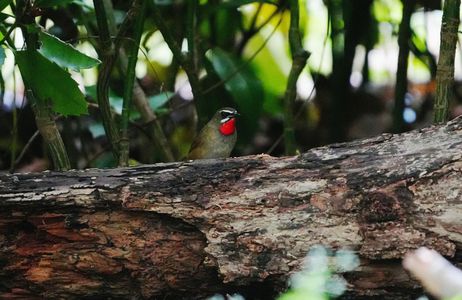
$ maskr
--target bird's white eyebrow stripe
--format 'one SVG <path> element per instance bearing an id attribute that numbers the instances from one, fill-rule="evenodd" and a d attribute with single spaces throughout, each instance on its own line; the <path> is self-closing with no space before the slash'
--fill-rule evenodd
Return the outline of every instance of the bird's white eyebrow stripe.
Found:
<path id="1" fill-rule="evenodd" d="M 221 112 L 223 112 L 231 114 L 235 114 L 235 112 L 230 110 L 221 110 Z"/>

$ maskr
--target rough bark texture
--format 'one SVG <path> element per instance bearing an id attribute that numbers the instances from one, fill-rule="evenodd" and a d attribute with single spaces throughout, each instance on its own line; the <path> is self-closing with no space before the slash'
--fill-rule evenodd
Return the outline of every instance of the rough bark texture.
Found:
<path id="1" fill-rule="evenodd" d="M 436 78 L 436 92 L 434 106 L 434 123 L 439 124 L 446 122 L 449 116 L 449 107 L 454 95 L 453 91 L 454 87 L 455 57 L 458 40 L 458 31 L 460 20 L 459 20 L 461 0 L 448 0 L 444 2 L 441 31 L 440 35 L 441 39 L 438 64 Z"/>
<path id="2" fill-rule="evenodd" d="M 276 158 L 264 155 L 221 160 L 210 160 L 139 166 L 134 168 L 0 175 L 0 298 L 71 298 L 102 297 L 174 299 L 202 297 L 218 292 L 242 292 L 249 299 L 270 299 L 283 285 L 289 274 L 299 269 L 305 255 L 312 245 L 322 244 L 335 249 L 346 247 L 358 251 L 362 265 L 355 271 L 344 275 L 350 284 L 345 298 L 366 298 L 413 299 L 422 293 L 418 286 L 401 268 L 400 260 L 408 250 L 424 246 L 435 249 L 455 262 L 461 262 L 462 223 L 462 120 L 458 119 L 446 125 L 400 135 L 385 134 L 376 138 L 315 149 L 296 157 Z"/>

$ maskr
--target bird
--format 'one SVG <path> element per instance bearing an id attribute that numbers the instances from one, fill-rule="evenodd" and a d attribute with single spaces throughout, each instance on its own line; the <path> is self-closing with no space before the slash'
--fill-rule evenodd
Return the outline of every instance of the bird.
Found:
<path id="1" fill-rule="evenodd" d="M 225 158 L 229 157 L 235 145 L 237 139 L 236 122 L 236 118 L 239 114 L 236 109 L 229 107 L 225 107 L 218 110 L 211 119 L 201 130 L 194 140 L 190 148 L 190 151 L 185 159 L 190 160 L 220 158 Z"/>

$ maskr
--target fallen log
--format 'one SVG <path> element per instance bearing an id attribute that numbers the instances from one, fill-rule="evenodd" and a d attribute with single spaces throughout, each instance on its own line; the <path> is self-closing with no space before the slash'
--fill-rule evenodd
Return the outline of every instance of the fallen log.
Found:
<path id="1" fill-rule="evenodd" d="M 0 175 L 0 298 L 131 298 L 184 299 L 202 298 L 218 292 L 229 293 L 240 292 L 249 299 L 270 299 L 283 289 L 288 276 L 299 269 L 307 252 L 312 246 L 321 244 L 333 249 L 347 248 L 356 251 L 360 259 L 360 265 L 355 271 L 343 274 L 349 284 L 344 298 L 373 298 L 408 299 L 423 293 L 416 282 L 410 278 L 401 266 L 401 258 L 410 250 L 423 246 L 434 249 L 455 263 L 461 263 L 462 221 L 462 118 L 444 125 L 398 135 L 385 134 L 371 139 L 313 149 L 298 156 L 278 158 L 262 155 L 226 159 L 149 165 L 130 168 Z"/>

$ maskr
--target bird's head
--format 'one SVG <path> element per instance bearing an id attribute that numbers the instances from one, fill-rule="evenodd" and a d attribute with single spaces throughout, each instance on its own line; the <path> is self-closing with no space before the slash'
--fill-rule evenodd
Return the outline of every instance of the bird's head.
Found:
<path id="1" fill-rule="evenodd" d="M 240 115 L 239 114 L 234 108 L 227 107 L 219 109 L 216 113 L 215 118 L 220 121 L 219 122 L 219 130 L 221 134 L 226 136 L 234 134 L 236 130 L 236 117 Z"/>

